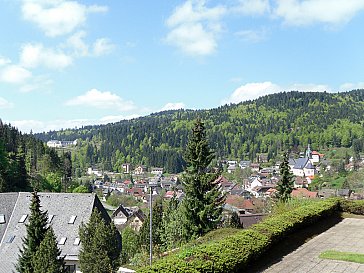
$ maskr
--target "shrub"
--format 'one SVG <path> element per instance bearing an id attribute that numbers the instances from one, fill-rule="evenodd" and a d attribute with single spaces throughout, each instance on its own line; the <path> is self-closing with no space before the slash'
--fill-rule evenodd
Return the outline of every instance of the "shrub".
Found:
<path id="1" fill-rule="evenodd" d="M 210 241 L 201 239 L 204 243 L 190 247 L 183 248 L 178 252 L 155 262 L 151 268 L 143 267 L 138 272 L 146 273 L 153 272 L 184 272 L 188 273 L 203 272 L 239 272 L 268 249 L 273 243 L 278 241 L 288 234 L 302 227 L 313 223 L 320 219 L 339 212 L 339 204 L 338 199 L 329 199 L 308 204 L 287 212 L 269 217 L 262 222 L 251 227 L 250 229 L 237 231 L 231 230 L 233 234 L 216 241 Z M 217 235 L 220 232 L 216 231 Z"/>
<path id="2" fill-rule="evenodd" d="M 344 212 L 361 215 L 364 215 L 364 200 L 341 200 L 340 203 L 341 210 Z"/>

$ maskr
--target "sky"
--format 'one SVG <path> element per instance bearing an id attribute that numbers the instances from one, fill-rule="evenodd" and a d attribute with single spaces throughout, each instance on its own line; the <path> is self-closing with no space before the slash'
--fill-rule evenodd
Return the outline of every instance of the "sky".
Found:
<path id="1" fill-rule="evenodd" d="M 272 93 L 295 90 L 303 91 L 342 92 L 364 87 L 364 0 L 179 0 L 137 0 L 0 0 L 0 118 L 23 132 L 38 132 L 80 127 L 84 125 L 109 123 L 171 109 L 210 109 L 229 103 L 237 103 Z"/>

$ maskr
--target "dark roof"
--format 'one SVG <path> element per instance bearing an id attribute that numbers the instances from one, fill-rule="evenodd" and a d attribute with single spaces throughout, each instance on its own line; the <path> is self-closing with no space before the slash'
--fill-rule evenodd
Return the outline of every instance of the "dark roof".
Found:
<path id="1" fill-rule="evenodd" d="M 62 255 L 66 256 L 66 260 L 76 260 L 80 249 L 80 245 L 74 245 L 75 238 L 79 238 L 78 232 L 80 224 L 88 222 L 93 209 L 97 206 L 103 217 L 107 222 L 111 221 L 107 213 L 96 195 L 92 193 L 79 193 L 75 194 L 67 193 L 38 193 L 43 211 L 48 211 L 48 215 L 54 215 L 51 222 L 53 228 L 58 241 L 61 237 L 66 237 L 67 239 L 64 245 L 59 245 Z M 29 216 L 24 223 L 18 223 L 23 215 L 30 215 L 29 206 L 32 198 L 32 194 L 28 192 L 21 192 L 19 193 L 0 193 L 0 204 L 7 202 L 3 200 L 11 199 L 12 203 L 15 195 L 17 196 L 16 202 L 13 208 L 7 227 L 0 244 L 0 273 L 9 273 L 15 270 L 14 265 L 18 260 L 19 250 L 22 246 L 22 240 L 26 235 L 26 225 L 28 222 Z M 15 236 L 11 243 L 6 243 L 6 239 L 11 236 Z M 68 224 L 72 216 L 76 216 L 75 220 L 73 224 Z"/>
<path id="2" fill-rule="evenodd" d="M 303 169 L 307 164 L 309 160 L 308 158 L 299 158 L 298 160 L 297 158 L 295 165 L 294 164 L 294 169 Z"/>
<path id="3" fill-rule="evenodd" d="M 0 215 L 4 215 L 5 221 L 5 223 L 0 224 L 0 243 L 2 240 L 4 235 L 10 219 L 10 217 L 15 206 L 18 195 L 18 193 L 0 193 Z"/>

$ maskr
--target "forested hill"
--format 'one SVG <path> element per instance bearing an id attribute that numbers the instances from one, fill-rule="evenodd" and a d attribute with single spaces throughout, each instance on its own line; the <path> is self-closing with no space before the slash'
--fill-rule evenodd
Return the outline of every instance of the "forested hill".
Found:
<path id="1" fill-rule="evenodd" d="M 364 138 L 364 90 L 356 90 L 344 93 L 302 92 L 294 91 L 268 95 L 255 100 L 236 104 L 227 105 L 208 110 L 180 110 L 166 111 L 135 119 L 106 125 L 84 127 L 79 129 L 56 131 L 34 135 L 45 142 L 50 139 L 67 140 L 80 139 L 77 150 L 74 154 L 74 163 L 79 165 L 73 167 L 82 169 L 91 165 L 99 165 L 106 170 L 120 171 L 122 163 L 127 162 L 152 166 L 164 167 L 170 172 L 178 172 L 182 170 L 183 163 L 182 154 L 187 142 L 187 137 L 194 120 L 199 116 L 205 123 L 211 147 L 215 150 L 218 158 L 255 159 L 258 153 L 267 153 L 269 158 L 273 158 L 283 150 L 295 148 L 301 148 L 309 143 L 315 149 L 344 146 L 350 147 L 354 139 Z"/>

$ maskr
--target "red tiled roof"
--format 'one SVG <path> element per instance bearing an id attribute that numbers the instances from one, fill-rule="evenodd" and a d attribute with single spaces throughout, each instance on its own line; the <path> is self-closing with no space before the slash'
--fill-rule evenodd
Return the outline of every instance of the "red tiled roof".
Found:
<path id="1" fill-rule="evenodd" d="M 309 191 L 305 188 L 297 188 L 299 189 L 294 189 L 291 194 L 292 197 L 300 197 L 315 198 L 319 195 L 318 194 L 317 192 L 313 192 Z"/>

